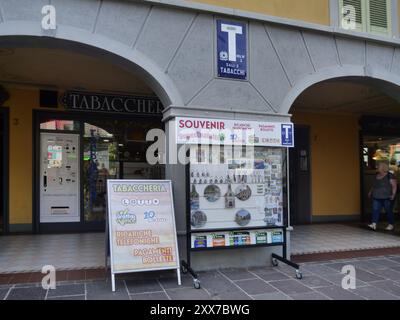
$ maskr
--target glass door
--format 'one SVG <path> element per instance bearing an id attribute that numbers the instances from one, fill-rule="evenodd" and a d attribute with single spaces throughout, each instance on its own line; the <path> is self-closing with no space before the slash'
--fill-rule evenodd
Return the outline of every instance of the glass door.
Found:
<path id="1" fill-rule="evenodd" d="M 161 128 L 162 124 L 159 120 L 155 121 L 110 120 L 99 119 L 84 123 L 83 150 L 83 195 L 84 219 L 85 223 L 104 223 L 106 215 L 106 189 L 107 179 L 136 179 L 140 180 L 151 179 L 163 179 L 165 176 L 165 170 L 163 165 L 151 165 L 146 162 L 146 151 L 148 147 L 152 142 L 146 142 L 146 135 L 149 130 L 155 128 Z"/>
<path id="2" fill-rule="evenodd" d="M 104 222 L 106 213 L 106 189 L 107 179 L 115 179 L 119 177 L 119 168 L 116 137 L 111 133 L 93 124 L 85 123 L 84 128 L 83 146 L 84 150 L 83 155 L 83 174 L 84 222 Z"/>

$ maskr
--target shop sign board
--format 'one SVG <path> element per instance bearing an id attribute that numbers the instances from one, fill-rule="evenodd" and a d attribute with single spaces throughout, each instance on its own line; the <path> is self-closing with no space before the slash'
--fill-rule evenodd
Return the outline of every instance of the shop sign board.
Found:
<path id="1" fill-rule="evenodd" d="M 294 147 L 294 127 L 292 123 L 269 122 L 264 122 L 240 120 L 208 119 L 204 118 L 190 118 L 176 117 L 176 140 L 177 144 L 193 144 L 216 145 L 248 145 L 259 146 L 282 147 Z"/>
<path id="2" fill-rule="evenodd" d="M 217 19 L 217 68 L 219 77 L 236 79 L 247 80 L 247 27 L 246 23 L 234 21 L 228 21 Z"/>
<path id="3" fill-rule="evenodd" d="M 115 274 L 122 273 L 177 269 L 178 283 L 180 285 L 180 269 L 173 201 L 171 181 L 163 180 L 107 180 L 108 200 L 108 221 L 111 269 L 113 290 L 115 292 Z"/>
<path id="4" fill-rule="evenodd" d="M 162 115 L 163 107 L 162 102 L 156 97 L 142 96 L 120 95 L 76 91 L 66 91 L 61 97 L 60 102 L 66 110 L 88 112 L 93 112 L 129 114 Z"/>

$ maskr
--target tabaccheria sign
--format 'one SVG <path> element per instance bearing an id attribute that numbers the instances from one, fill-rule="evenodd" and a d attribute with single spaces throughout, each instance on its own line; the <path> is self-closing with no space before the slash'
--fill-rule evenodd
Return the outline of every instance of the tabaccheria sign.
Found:
<path id="1" fill-rule="evenodd" d="M 163 107 L 161 101 L 155 97 L 120 95 L 105 94 L 75 91 L 66 91 L 61 98 L 61 104 L 68 110 L 90 112 L 120 113 L 127 114 L 137 114 L 158 115 L 162 114 Z"/>

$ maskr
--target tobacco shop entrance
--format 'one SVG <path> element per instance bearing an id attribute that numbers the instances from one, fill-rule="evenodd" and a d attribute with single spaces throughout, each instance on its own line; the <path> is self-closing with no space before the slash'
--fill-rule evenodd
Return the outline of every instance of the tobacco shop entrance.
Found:
<path id="1" fill-rule="evenodd" d="M 35 111 L 34 163 L 35 173 L 34 199 L 37 199 L 35 206 L 35 226 L 38 232 L 101 231 L 105 229 L 106 205 L 106 180 L 111 179 L 163 179 L 165 175 L 164 165 L 150 165 L 146 159 L 146 151 L 153 141 L 146 141 L 146 136 L 150 129 L 163 129 L 161 118 L 162 107 L 158 98 L 109 95 L 80 92 L 66 92 L 61 99 L 65 112 Z"/>

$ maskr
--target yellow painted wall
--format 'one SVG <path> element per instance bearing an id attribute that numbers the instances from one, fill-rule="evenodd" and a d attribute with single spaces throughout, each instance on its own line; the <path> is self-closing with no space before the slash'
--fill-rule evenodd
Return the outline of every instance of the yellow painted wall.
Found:
<path id="1" fill-rule="evenodd" d="M 218 6 L 226 7 L 269 15 L 286 18 L 324 25 L 330 25 L 330 21 L 329 0 L 186 0 L 189 2 L 196 2 Z"/>
<path id="2" fill-rule="evenodd" d="M 23 89 L 7 88 L 11 98 L 3 104 L 9 108 L 10 127 L 9 144 L 10 151 L 9 158 L 9 220 L 10 224 L 28 224 L 32 223 L 32 181 L 33 177 L 32 168 L 32 140 L 32 125 L 33 109 L 39 107 L 39 90 L 27 90 Z"/>
<path id="3" fill-rule="evenodd" d="M 358 116 L 342 116 L 300 113 L 295 112 L 293 116 L 293 122 L 297 124 L 310 125 L 311 135 L 312 205 L 312 215 L 316 216 L 337 215 L 355 215 L 360 214 L 361 209 L 360 200 L 360 178 Z"/>
<path id="4" fill-rule="evenodd" d="M 10 168 L 9 175 L 9 218 L 10 224 L 28 223 L 32 223 L 32 108 L 35 104 L 38 105 L 38 91 L 34 91 L 13 89 L 8 89 L 11 98 L 5 104 L 10 109 L 10 131 L 9 140 L 10 146 L 9 164 Z"/>

